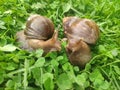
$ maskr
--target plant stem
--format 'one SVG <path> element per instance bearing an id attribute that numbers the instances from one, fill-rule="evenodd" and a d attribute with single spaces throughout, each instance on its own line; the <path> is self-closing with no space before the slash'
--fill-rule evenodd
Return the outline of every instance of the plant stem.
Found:
<path id="1" fill-rule="evenodd" d="M 29 62 L 26 58 L 24 62 L 24 66 L 25 70 L 24 68 L 24 74 L 23 85 L 25 90 L 26 90 L 26 89 L 28 85 L 27 77 L 29 65 Z"/>
<path id="2" fill-rule="evenodd" d="M 120 87 L 113 73 L 112 72 L 112 77 L 116 86 L 117 89 L 119 90 L 120 88 Z"/>
<path id="3" fill-rule="evenodd" d="M 7 74 L 7 76 L 11 76 L 18 73 L 25 72 L 25 68 L 21 68 L 21 69 L 14 71 L 11 72 Z M 36 68 L 36 66 L 32 65 L 34 66 L 29 67 L 28 70 L 29 71 L 33 69 L 34 68 Z"/>
<path id="4" fill-rule="evenodd" d="M 44 90 L 42 85 L 43 81 L 43 77 L 42 79 L 43 75 L 43 71 L 41 67 L 40 69 L 41 73 L 40 71 L 41 75 L 41 90 Z"/>
<path id="5" fill-rule="evenodd" d="M 100 67 L 105 67 L 109 65 L 113 65 L 112 64 L 120 62 L 120 60 L 117 60 L 115 61 L 102 66 Z"/>

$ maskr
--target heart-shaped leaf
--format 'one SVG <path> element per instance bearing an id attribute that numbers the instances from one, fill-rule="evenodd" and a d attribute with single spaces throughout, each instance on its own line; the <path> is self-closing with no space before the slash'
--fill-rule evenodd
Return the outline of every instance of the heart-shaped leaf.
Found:
<path id="1" fill-rule="evenodd" d="M 11 52 L 15 51 L 17 48 L 17 47 L 11 44 L 7 44 L 9 45 L 6 45 L 2 47 L 0 47 L 0 51 Z"/>

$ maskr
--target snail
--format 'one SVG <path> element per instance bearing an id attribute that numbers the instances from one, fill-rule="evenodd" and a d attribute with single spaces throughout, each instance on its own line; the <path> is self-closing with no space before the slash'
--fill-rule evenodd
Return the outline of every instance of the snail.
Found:
<path id="1" fill-rule="evenodd" d="M 85 67 L 86 64 L 90 61 L 91 57 L 91 52 L 89 44 L 95 44 L 97 41 L 99 37 L 99 29 L 97 25 L 94 21 L 87 19 L 81 19 L 77 17 L 66 17 L 64 18 L 63 19 L 63 23 L 64 33 L 67 38 L 68 42 L 67 47 L 66 45 L 66 50 L 68 57 L 70 61 L 73 65 L 76 65 L 80 67 Z"/>
<path id="2" fill-rule="evenodd" d="M 29 17 L 26 23 L 26 26 L 25 30 L 22 30 L 16 33 L 16 36 L 17 40 L 20 44 L 22 49 L 29 50 L 35 50 L 39 48 L 43 49 L 45 53 L 52 51 L 60 51 L 61 49 L 61 45 L 59 40 L 58 39 L 58 31 L 56 30 L 54 30 L 54 26 L 51 20 L 43 16 L 37 15 L 33 15 Z"/>

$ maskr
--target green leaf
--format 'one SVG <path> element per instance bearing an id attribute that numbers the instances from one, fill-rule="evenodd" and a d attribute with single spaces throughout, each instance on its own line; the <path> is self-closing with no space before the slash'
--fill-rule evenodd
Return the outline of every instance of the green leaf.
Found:
<path id="1" fill-rule="evenodd" d="M 99 88 L 103 82 L 104 81 L 99 78 L 96 78 L 94 82 L 93 83 L 96 88 Z"/>
<path id="2" fill-rule="evenodd" d="M 5 14 L 12 14 L 12 10 L 8 10 L 3 13 Z"/>
<path id="3" fill-rule="evenodd" d="M 18 67 L 17 66 L 15 63 L 11 62 L 12 63 L 7 63 L 6 71 L 7 70 L 14 70 Z"/>
<path id="4" fill-rule="evenodd" d="M 41 49 L 37 49 L 35 53 L 37 58 L 41 57 L 43 55 L 44 51 Z"/>
<path id="5" fill-rule="evenodd" d="M 91 64 L 89 63 L 87 63 L 85 67 L 85 69 L 86 71 L 91 69 Z"/>
<path id="6" fill-rule="evenodd" d="M 57 61 L 63 60 L 65 58 L 62 56 L 58 56 L 57 59 Z"/>
<path id="7" fill-rule="evenodd" d="M 83 90 L 85 88 L 84 85 L 84 84 L 86 80 L 84 76 L 82 75 L 78 75 L 76 79 L 77 79 L 77 84 L 80 85 Z"/>
<path id="8" fill-rule="evenodd" d="M 66 38 L 61 39 L 63 40 L 61 43 L 64 48 L 67 44 L 66 40 L 67 42 L 67 38 Z"/>
<path id="9" fill-rule="evenodd" d="M 47 80 L 45 80 L 44 84 L 45 90 L 54 90 L 54 83 L 52 78 L 47 78 Z"/>
<path id="10" fill-rule="evenodd" d="M 71 89 L 72 87 L 72 82 L 68 76 L 67 74 L 63 73 L 64 74 L 60 74 L 57 80 L 57 84 L 60 89 L 62 90 Z"/>
<path id="11" fill-rule="evenodd" d="M 99 70 L 100 69 L 95 69 L 90 75 L 89 77 L 92 82 L 93 82 L 97 79 L 104 80 L 104 79 L 102 75 Z"/>
<path id="12" fill-rule="evenodd" d="M 88 77 L 87 73 L 83 73 L 79 75 L 77 75 L 76 80 L 77 85 L 78 84 L 80 89 L 83 90 L 90 85 L 89 82 L 88 80 L 87 82 Z"/>
<path id="13" fill-rule="evenodd" d="M 50 52 L 48 53 L 47 53 L 45 57 L 49 57 L 53 59 L 55 59 L 57 57 L 57 53 L 55 52 Z"/>
<path id="14" fill-rule="evenodd" d="M 53 0 L 55 1 L 51 1 L 53 2 L 50 4 L 51 9 L 56 10 L 54 9 L 58 8 L 59 1 Z"/>
<path id="15" fill-rule="evenodd" d="M 44 75 L 43 73 L 43 83 L 45 83 L 45 81 L 49 78 L 53 79 L 53 74 L 49 73 L 45 73 Z"/>
<path id="16" fill-rule="evenodd" d="M 71 8 L 71 4 L 67 3 L 68 4 L 63 5 L 63 13 L 64 13 L 68 12 Z"/>
<path id="17" fill-rule="evenodd" d="M 110 58 L 113 59 L 113 54 L 112 56 L 111 52 L 107 52 L 105 55 Z"/>
<path id="18" fill-rule="evenodd" d="M 0 38 L 0 46 L 3 46 L 7 44 L 7 41 L 5 37 L 4 38 Z"/>
<path id="19" fill-rule="evenodd" d="M 2 47 L 0 47 L 0 51 L 11 52 L 15 51 L 17 48 L 17 47 L 11 44 L 7 44 L 9 45 L 6 45 Z"/>
<path id="20" fill-rule="evenodd" d="M 44 57 L 40 57 L 35 63 L 35 65 L 34 63 L 35 67 L 42 67 L 43 66 L 45 62 L 45 58 Z"/>
<path id="21" fill-rule="evenodd" d="M 8 89 L 8 90 L 13 88 L 15 83 L 13 80 L 8 80 L 6 84 L 6 86 Z"/>
<path id="22" fill-rule="evenodd" d="M 3 18 L 5 23 L 8 25 L 15 25 L 15 20 L 9 15 L 7 15 L 7 16 Z"/>
<path id="23" fill-rule="evenodd" d="M 117 56 L 118 54 L 118 50 L 116 49 L 112 50 L 111 52 L 113 56 Z"/>
<path id="24" fill-rule="evenodd" d="M 99 45 L 99 52 L 102 53 L 106 52 L 106 48 L 102 45 Z"/>
<path id="25" fill-rule="evenodd" d="M 60 64 L 55 60 L 53 59 L 51 62 L 52 65 L 54 66 L 58 66 Z"/>
<path id="26" fill-rule="evenodd" d="M 41 3 L 37 2 L 38 3 L 34 3 L 31 7 L 34 9 L 36 9 L 36 10 L 45 8 L 45 5 Z"/>
<path id="27" fill-rule="evenodd" d="M 0 66 L 2 69 L 6 69 L 7 65 L 7 63 L 5 62 L 0 62 Z"/>
<path id="28" fill-rule="evenodd" d="M 1 85 L 4 80 L 4 78 L 5 74 L 4 76 L 5 72 L 2 70 L 0 70 L 0 83 Z"/>
<path id="29" fill-rule="evenodd" d="M 100 84 L 100 89 L 103 90 L 109 90 L 110 85 L 111 84 L 106 81 L 103 81 L 101 85 Z"/>
<path id="30" fill-rule="evenodd" d="M 54 86 L 53 78 L 53 74 L 49 73 L 45 73 L 44 75 L 43 73 L 43 82 L 45 89 L 46 90 L 53 90 Z"/>
<path id="31" fill-rule="evenodd" d="M 66 63 L 62 65 L 62 67 L 64 71 L 68 71 L 70 69 L 69 66 L 70 68 L 70 63 Z"/>
<path id="32" fill-rule="evenodd" d="M 79 72 L 79 67 L 77 66 L 72 67 L 74 68 L 74 71 Z"/>
<path id="33" fill-rule="evenodd" d="M 0 28 L 2 29 L 6 29 L 6 27 L 4 25 L 6 24 L 4 22 L 0 20 Z"/>
<path id="34" fill-rule="evenodd" d="M 41 86 L 42 82 L 42 79 L 41 72 L 40 68 L 37 67 L 37 68 L 32 69 L 33 78 L 35 79 L 35 83 L 37 86 Z"/>
<path id="35" fill-rule="evenodd" d="M 85 73 L 81 73 L 83 74 L 78 75 L 76 79 L 77 79 L 77 83 L 82 86 L 84 86 L 84 85 L 86 81 L 87 77 L 86 78 L 87 74 Z"/>
<path id="36" fill-rule="evenodd" d="M 120 75 L 120 68 L 117 66 L 113 66 L 114 69 L 117 74 Z"/>
<path id="37" fill-rule="evenodd" d="M 0 25 L 1 30 L 2 29 L 6 29 L 6 27 L 2 25 Z"/>
<path id="38" fill-rule="evenodd" d="M 104 87 L 103 82 L 104 84 L 104 78 L 100 72 L 99 69 L 95 69 L 90 75 L 89 77 L 91 81 L 92 81 L 95 88 L 99 90 L 101 90 L 101 87 L 105 88 Z"/>

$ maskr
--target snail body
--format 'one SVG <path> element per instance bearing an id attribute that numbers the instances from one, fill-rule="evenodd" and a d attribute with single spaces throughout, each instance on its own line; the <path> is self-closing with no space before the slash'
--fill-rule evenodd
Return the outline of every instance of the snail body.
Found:
<path id="1" fill-rule="evenodd" d="M 97 40 L 99 37 L 99 31 L 98 27 L 96 23 L 88 19 L 82 19 L 75 17 L 66 17 L 64 18 L 63 19 L 63 23 L 64 33 L 67 38 L 68 42 L 67 47 L 66 45 L 66 50 L 68 57 L 70 61 L 73 65 L 76 65 L 80 67 L 84 67 L 86 64 L 87 63 L 90 61 L 91 57 L 91 53 L 90 49 L 89 44 L 95 44 Z"/>
<path id="2" fill-rule="evenodd" d="M 19 42 L 20 46 L 19 47 L 25 50 L 31 50 L 29 51 L 33 50 L 28 44 L 28 40 L 27 42 L 26 37 L 24 33 L 24 30 L 20 30 L 22 31 L 18 31 L 16 34 L 17 41 Z"/>
<path id="3" fill-rule="evenodd" d="M 46 53 L 52 51 L 59 51 L 61 48 L 60 41 L 58 39 L 58 31 L 56 30 L 54 30 L 54 26 L 51 20 L 45 17 L 38 15 L 33 15 L 29 17 L 26 23 L 26 27 L 25 30 L 24 30 L 17 32 L 16 36 L 18 41 L 21 45 L 22 50 L 23 49 L 30 50 L 35 50 L 39 48 L 43 49 L 45 52 Z"/>
<path id="4" fill-rule="evenodd" d="M 43 49 L 45 53 L 52 51 L 60 51 L 61 50 L 60 41 L 56 39 L 58 39 L 58 33 L 59 32 L 55 31 L 52 37 L 52 38 L 49 39 L 45 41 L 43 40 L 34 39 L 30 39 L 27 41 L 30 47 L 31 46 L 34 50 L 39 48 Z"/>
<path id="5" fill-rule="evenodd" d="M 70 61 L 73 65 L 76 65 L 82 68 L 85 67 L 86 63 L 88 63 L 91 58 L 91 56 L 90 47 L 83 41 L 81 40 L 77 42 L 73 44 L 73 42 L 71 46 L 71 44 L 67 44 L 69 45 L 66 47 L 67 54 Z"/>

